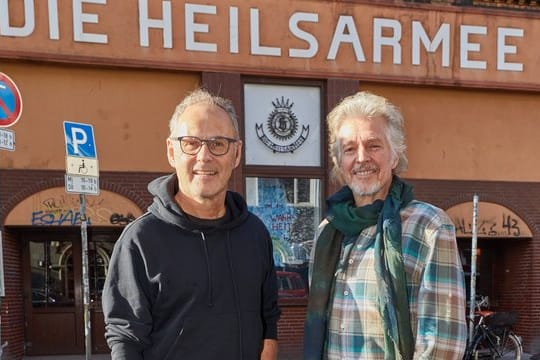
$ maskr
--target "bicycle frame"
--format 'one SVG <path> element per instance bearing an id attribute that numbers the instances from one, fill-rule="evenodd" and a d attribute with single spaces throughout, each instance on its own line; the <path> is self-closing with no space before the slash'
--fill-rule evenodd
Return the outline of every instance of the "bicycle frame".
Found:
<path id="1" fill-rule="evenodd" d="M 503 352 L 508 341 L 518 346 L 517 353 L 520 358 L 522 351 L 522 346 L 519 338 L 508 327 L 496 328 L 497 329 L 492 328 L 485 323 L 485 317 L 479 314 L 479 319 L 476 323 L 471 321 L 470 326 L 474 326 L 473 335 L 473 339 L 471 343 L 468 343 L 464 359 L 473 359 L 477 360 L 479 356 L 483 357 L 488 356 L 491 358 L 503 358 L 505 354 Z"/>
<path id="2" fill-rule="evenodd" d="M 489 308 L 489 297 L 481 296 L 479 301 L 476 301 L 475 306 L 476 310 L 474 319 L 468 318 L 469 329 L 472 329 L 472 336 L 468 339 L 464 360 L 474 359 L 477 360 L 479 357 L 501 359 L 506 358 L 511 353 L 515 354 L 514 359 L 520 359 L 523 351 L 521 341 L 512 331 L 511 326 L 515 320 L 515 314 L 513 318 L 505 313 L 500 313 L 481 309 L 485 308 Z M 509 353 L 505 352 L 509 349 Z"/>
<path id="3" fill-rule="evenodd" d="M 476 339 L 476 343 L 482 340 L 487 340 L 488 348 L 491 354 L 495 355 L 498 357 L 502 357 L 502 354 L 499 349 L 500 349 L 499 344 L 500 346 L 501 341 L 504 341 L 507 335 L 508 329 L 503 329 L 503 336 L 498 336 L 494 331 L 489 328 L 483 323 L 479 328 L 481 335 Z"/>

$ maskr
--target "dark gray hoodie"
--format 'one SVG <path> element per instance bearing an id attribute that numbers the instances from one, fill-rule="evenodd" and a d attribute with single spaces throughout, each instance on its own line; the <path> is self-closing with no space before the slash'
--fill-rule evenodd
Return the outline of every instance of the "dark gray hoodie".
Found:
<path id="1" fill-rule="evenodd" d="M 177 185 L 176 174 L 159 178 L 150 183 L 149 190 L 154 196 L 154 201 L 146 213 L 127 226 L 115 245 L 102 296 L 107 341 L 112 350 L 112 359 L 199 360 L 211 359 L 258 360 L 263 339 L 277 339 L 277 323 L 280 313 L 277 303 L 277 285 L 274 267 L 271 238 L 263 223 L 247 209 L 246 203 L 239 194 L 228 192 L 226 198 L 227 215 L 221 222 L 195 221 L 185 215 L 174 201 Z"/>

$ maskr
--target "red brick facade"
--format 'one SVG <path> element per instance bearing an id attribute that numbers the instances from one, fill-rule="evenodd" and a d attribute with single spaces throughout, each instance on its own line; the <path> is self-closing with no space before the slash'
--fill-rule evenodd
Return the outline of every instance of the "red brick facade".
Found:
<path id="1" fill-rule="evenodd" d="M 4 350 L 3 359 L 20 359 L 24 351 L 24 330 L 25 326 L 23 301 L 21 257 L 22 250 L 14 237 L 8 232 L 3 232 L 4 277 L 5 285 L 5 296 L 2 300 L 0 311 L 2 325 L 1 329 L 2 343 L 7 343 L 8 345 Z"/>
<path id="2" fill-rule="evenodd" d="M 281 301 L 280 305 L 282 312 L 280 320 L 278 324 L 278 331 L 280 360 L 293 360 L 302 358 L 303 335 L 305 316 L 306 318 L 306 300 L 297 299 L 299 300 L 290 299 L 290 300 Z"/>

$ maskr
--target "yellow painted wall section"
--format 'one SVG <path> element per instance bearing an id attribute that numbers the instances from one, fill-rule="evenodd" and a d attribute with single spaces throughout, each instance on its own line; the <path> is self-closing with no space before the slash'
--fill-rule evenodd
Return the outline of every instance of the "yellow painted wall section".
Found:
<path id="1" fill-rule="evenodd" d="M 88 67 L 65 67 L 28 63 L 14 63 L 0 62 L 0 71 L 9 75 L 17 85 L 23 97 L 23 109 L 21 119 L 9 129 L 15 132 L 15 152 L 1 151 L 0 156 L 0 167 L 6 169 L 65 169 L 66 154 L 63 121 L 71 121 L 93 125 L 100 171 L 172 171 L 166 159 L 166 142 L 169 120 L 176 106 L 188 92 L 197 87 L 200 81 L 200 75 L 186 72 L 104 69 Z"/>
<path id="2" fill-rule="evenodd" d="M 165 139 L 168 135 L 168 121 L 178 102 L 191 90 L 199 85 L 200 75 L 187 72 L 153 71 L 107 68 L 64 67 L 34 63 L 6 63 L 0 63 L 0 71 L 7 73 L 17 84 L 23 96 L 23 113 L 21 119 L 10 129 L 15 131 L 16 150 L 0 152 L 0 167 L 7 169 L 65 169 L 65 144 L 62 121 L 72 121 L 93 124 L 100 171 L 172 171 L 166 160 Z M 410 167 L 403 177 L 423 179 L 525 181 L 540 181 L 540 168 L 536 157 L 540 127 L 540 94 L 526 92 L 410 86 L 375 83 L 360 83 L 360 88 L 385 96 L 402 108 L 405 117 Z"/>
<path id="3" fill-rule="evenodd" d="M 540 163 L 538 159 L 540 128 L 540 95 L 536 93 L 457 89 L 428 87 L 412 87 L 366 83 L 362 83 L 360 87 L 386 97 L 401 108 L 405 118 L 408 146 L 409 170 L 402 175 L 407 178 L 428 179 L 515 181 L 540 181 Z"/>

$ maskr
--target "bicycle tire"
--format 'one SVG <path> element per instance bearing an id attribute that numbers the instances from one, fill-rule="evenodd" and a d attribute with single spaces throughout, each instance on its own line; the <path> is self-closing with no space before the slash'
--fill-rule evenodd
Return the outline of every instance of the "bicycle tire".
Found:
<path id="1" fill-rule="evenodd" d="M 513 360 L 521 360 L 522 354 L 522 349 L 520 340 L 514 333 L 509 332 L 498 342 L 494 339 L 492 335 L 488 334 L 478 337 L 475 341 L 470 355 L 470 359 L 490 359 Z"/>

